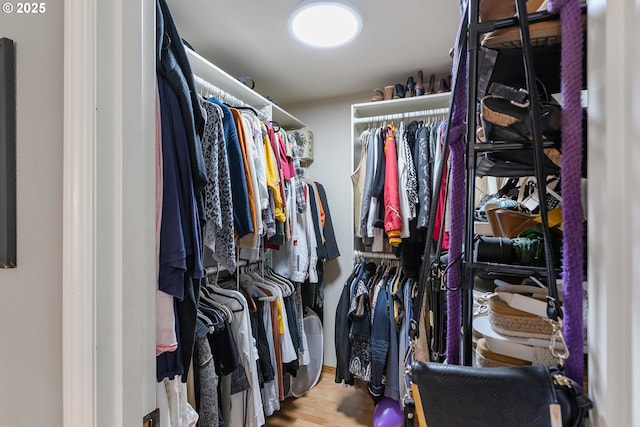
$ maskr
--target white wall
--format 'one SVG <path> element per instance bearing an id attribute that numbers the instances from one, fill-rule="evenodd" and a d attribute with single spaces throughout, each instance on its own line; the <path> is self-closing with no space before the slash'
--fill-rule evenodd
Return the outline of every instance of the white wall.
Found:
<path id="1" fill-rule="evenodd" d="M 61 306 L 62 284 L 62 165 L 63 101 L 62 97 L 63 75 L 63 10 L 60 2 L 47 2 L 47 11 L 41 15 L 24 15 L 0 13 L 0 37 L 7 37 L 16 41 L 17 79 L 17 269 L 0 270 L 0 362 L 3 385 L 0 389 L 0 427 L 15 427 L 45 425 L 53 427 L 62 426 L 62 313 Z"/>
<path id="2" fill-rule="evenodd" d="M 640 106 L 638 102 L 640 83 L 637 77 L 640 70 L 640 47 L 637 23 L 640 18 L 640 5 L 634 0 L 590 0 L 588 28 L 589 144 L 589 337 L 589 392 L 595 403 L 593 426 L 640 426 L 640 309 L 640 222 L 638 189 L 640 185 Z"/>
<path id="3" fill-rule="evenodd" d="M 352 270 L 353 239 L 351 181 L 350 175 L 352 171 L 351 156 L 351 104 L 365 101 L 371 95 L 363 95 L 297 105 L 287 106 L 287 110 L 304 122 L 313 131 L 314 141 L 314 160 L 306 172 L 307 176 L 323 184 L 326 191 L 335 233 L 341 255 L 337 260 L 330 261 L 325 264 L 324 289 L 324 365 L 336 366 L 335 343 L 335 312 L 344 284 Z"/>

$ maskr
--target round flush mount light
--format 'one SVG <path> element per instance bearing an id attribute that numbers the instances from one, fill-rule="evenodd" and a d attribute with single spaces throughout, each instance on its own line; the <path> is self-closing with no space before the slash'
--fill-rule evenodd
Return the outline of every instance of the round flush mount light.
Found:
<path id="1" fill-rule="evenodd" d="M 350 5 L 340 1 L 315 1 L 303 1 L 297 4 L 292 11 L 289 18 L 289 29 L 292 35 L 301 42 L 314 47 L 327 48 L 340 46 L 354 39 L 360 32 L 362 28 L 362 20 L 358 11 Z"/>

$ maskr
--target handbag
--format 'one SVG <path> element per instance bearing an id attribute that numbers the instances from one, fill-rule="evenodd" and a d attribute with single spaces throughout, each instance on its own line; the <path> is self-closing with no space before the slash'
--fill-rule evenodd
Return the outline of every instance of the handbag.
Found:
<path id="1" fill-rule="evenodd" d="M 434 427 L 580 427 L 585 426 L 589 410 L 593 408 L 593 403 L 584 393 L 582 386 L 563 374 L 562 363 L 569 356 L 562 332 L 562 316 L 558 291 L 554 282 L 546 288 L 548 293 L 546 307 L 551 332 L 549 349 L 558 362 L 557 366 L 537 365 L 532 366 L 492 367 L 460 366 L 419 360 L 404 364 L 410 386 L 405 397 L 405 403 L 410 403 L 415 413 L 408 413 L 405 405 L 406 426 L 417 417 L 421 426 Z M 411 338 L 419 335 L 418 324 L 412 321 Z M 411 360 L 412 340 L 405 362 Z M 533 306 L 529 303 L 525 305 L 536 312 L 541 308 Z M 511 298 L 506 299 L 512 303 L 521 304 Z"/>
<path id="2" fill-rule="evenodd" d="M 436 427 L 514 427 L 575 427 L 584 426 L 588 411 L 592 408 L 592 402 L 583 392 L 582 387 L 574 381 L 562 374 L 561 370 L 543 365 L 516 367 L 481 368 L 476 367 L 452 365 L 421 361 L 414 361 L 409 374 L 414 402 L 418 411 L 418 417 L 421 426 Z"/>
<path id="3" fill-rule="evenodd" d="M 405 368 L 410 383 L 405 402 L 412 402 L 415 413 L 407 416 L 412 420 L 417 416 L 421 426 L 434 427 L 580 427 L 585 426 L 589 410 L 593 407 L 592 401 L 585 395 L 581 385 L 563 374 L 562 365 L 568 354 L 562 333 L 562 322 L 559 318 L 549 320 L 551 327 L 551 344 L 549 349 L 558 362 L 557 366 L 542 365 L 509 367 L 488 367 L 462 366 L 417 360 Z"/>

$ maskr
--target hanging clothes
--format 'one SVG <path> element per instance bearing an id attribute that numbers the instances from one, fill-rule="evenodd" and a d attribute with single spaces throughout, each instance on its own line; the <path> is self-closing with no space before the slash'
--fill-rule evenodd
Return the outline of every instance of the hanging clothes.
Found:
<path id="1" fill-rule="evenodd" d="M 359 163 L 351 176 L 354 193 L 354 203 L 355 233 L 372 252 L 382 252 L 384 247 L 383 235 L 393 247 L 407 243 L 406 258 L 408 263 L 406 267 L 417 273 L 413 252 L 419 252 L 425 241 L 423 232 L 427 224 L 432 195 L 435 189 L 433 165 L 442 154 L 440 144 L 442 119 L 431 119 L 427 122 L 414 120 L 410 122 L 400 121 L 397 128 L 388 124 L 383 128 L 377 127 L 363 130 L 360 135 L 361 154 Z"/>
<path id="2" fill-rule="evenodd" d="M 367 164 L 368 158 L 367 153 L 367 149 L 370 130 L 366 128 L 360 135 L 360 159 L 358 165 L 351 175 L 353 189 L 354 205 L 354 234 L 357 236 L 362 237 L 360 231 L 361 218 L 362 210 L 362 206 L 365 188 L 367 173 Z"/>
<path id="3" fill-rule="evenodd" d="M 198 93 L 183 44 L 164 0 L 157 0 L 157 79 L 156 186 L 157 276 L 157 360 L 158 399 L 163 423 L 171 427 L 194 426 L 261 426 L 286 397 L 284 375 L 295 376 L 300 368 L 312 362 L 304 327 L 303 287 L 314 285 L 321 281 L 322 262 L 340 256 L 324 187 L 304 177 L 297 151 L 295 136 L 275 123 L 259 119 L 259 113 L 249 107 L 226 105 L 210 93 Z M 254 263 L 264 255 L 264 249 L 273 249 L 273 267 L 280 275 L 266 267 L 259 273 L 248 268 L 238 268 L 238 258 Z M 227 270 L 235 280 L 208 283 L 204 266 L 214 262 L 217 268 Z"/>
<path id="4" fill-rule="evenodd" d="M 180 340 L 175 354 L 168 352 L 158 355 L 158 380 L 186 374 L 189 368 L 193 347 L 195 314 L 197 302 L 195 296 L 198 292 L 200 281 L 204 276 L 202 242 L 198 204 L 192 179 L 191 161 L 189 157 L 189 141 L 176 94 L 163 77 L 158 74 L 158 81 L 162 128 L 163 188 L 162 220 L 160 235 L 160 253 L 158 283 L 160 290 L 176 298 L 175 308 Z"/>
<path id="5" fill-rule="evenodd" d="M 398 401 L 406 390 L 404 362 L 408 347 L 414 279 L 406 276 L 397 261 L 368 262 L 359 256 L 349 277 L 344 285 L 336 311 L 336 371 L 335 382 L 353 385 L 356 377 L 366 382 L 368 391 L 375 403 L 385 396 Z"/>
<path id="6" fill-rule="evenodd" d="M 232 198 L 232 187 L 228 153 L 224 138 L 224 125 L 223 118 L 224 112 L 221 106 L 204 100 L 203 106 L 207 114 L 207 118 L 202 142 L 203 150 L 209 181 L 205 187 L 205 204 L 206 220 L 203 233 L 203 243 L 212 250 L 213 256 L 217 263 L 229 271 L 233 271 L 236 265 L 234 231 L 234 219 Z"/>
<path id="7" fill-rule="evenodd" d="M 410 237 L 410 231 L 409 222 L 415 214 L 414 206 L 410 204 L 409 197 L 409 190 L 410 186 L 409 179 L 411 161 L 411 170 L 413 165 L 412 160 L 408 151 L 408 143 L 405 129 L 404 122 L 401 122 L 398 127 L 396 142 L 397 148 L 397 166 L 398 191 L 400 214 L 402 224 L 400 230 L 400 239 L 406 239 Z"/>
<path id="8" fill-rule="evenodd" d="M 402 221 L 402 213 L 400 204 L 400 200 L 398 181 L 398 170 L 395 135 L 396 135 L 396 130 L 392 125 L 388 125 L 384 145 L 384 154 L 386 169 L 384 184 L 384 228 L 389 240 L 389 243 L 393 246 L 397 246 L 401 243 Z"/>
<path id="9" fill-rule="evenodd" d="M 259 426 L 265 424 L 265 419 L 260 392 L 260 388 L 256 366 L 258 354 L 253 343 L 248 305 L 242 293 L 222 288 L 209 287 L 211 297 L 233 310 L 234 316 L 231 328 L 238 345 L 241 364 L 249 380 L 249 386 L 247 390 L 236 393 L 230 395 L 231 409 L 229 423 L 230 427 L 239 426 L 254 425 Z"/>
<path id="10" fill-rule="evenodd" d="M 208 101 L 220 106 L 223 112 L 223 122 L 224 138 L 228 155 L 229 168 L 232 193 L 232 203 L 234 215 L 234 220 L 235 232 L 239 238 L 254 232 L 254 224 L 249 206 L 249 196 L 248 187 L 243 156 L 237 129 L 232 114 L 231 109 L 216 98 L 212 97 Z"/>

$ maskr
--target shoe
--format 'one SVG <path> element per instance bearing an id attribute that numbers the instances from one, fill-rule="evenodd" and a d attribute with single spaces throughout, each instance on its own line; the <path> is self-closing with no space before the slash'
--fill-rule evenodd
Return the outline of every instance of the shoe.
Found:
<path id="1" fill-rule="evenodd" d="M 406 90 L 405 93 L 405 97 L 411 97 L 415 95 L 415 86 L 416 84 L 414 80 L 413 76 L 409 76 L 407 82 L 405 86 Z"/>
<path id="2" fill-rule="evenodd" d="M 382 89 L 376 88 L 374 91 L 374 95 L 371 99 L 371 101 L 379 101 L 384 100 L 384 93 Z"/>
<path id="3" fill-rule="evenodd" d="M 425 89 L 423 81 L 423 72 L 420 70 L 417 75 L 417 80 L 415 84 L 415 96 L 420 96 L 425 94 Z"/>
<path id="4" fill-rule="evenodd" d="M 389 100 L 393 99 L 394 95 L 394 86 L 385 86 L 384 91 L 384 100 Z"/>
<path id="5" fill-rule="evenodd" d="M 479 338 L 476 343 L 476 349 L 475 353 L 476 357 L 476 366 L 485 368 L 502 367 L 512 367 L 529 366 L 533 363 L 521 359 L 493 352 L 488 349 L 485 338 Z"/>
<path id="6" fill-rule="evenodd" d="M 439 83 L 439 87 L 438 88 L 437 93 L 441 93 L 450 92 L 450 86 L 446 78 L 442 78 Z"/>
<path id="7" fill-rule="evenodd" d="M 492 232 L 491 235 L 495 237 L 503 237 L 499 224 L 494 213 L 494 211 L 500 208 L 496 205 L 488 203 L 484 207 L 484 214 L 490 227 Z"/>
<path id="8" fill-rule="evenodd" d="M 432 74 L 430 77 L 429 82 L 429 84 L 426 91 L 426 94 L 431 94 L 435 93 L 435 75 Z"/>
<path id="9" fill-rule="evenodd" d="M 480 116 L 485 139 L 489 141 L 499 141 L 532 140 L 532 132 L 528 106 L 515 105 L 510 100 L 498 95 L 488 95 L 482 98 Z M 553 102 L 541 101 L 540 106 L 541 114 L 540 123 L 542 130 L 542 134 L 545 139 L 560 143 L 561 129 L 561 109 L 559 105 Z"/>
<path id="10" fill-rule="evenodd" d="M 480 5 L 479 12 L 479 18 L 480 22 L 484 22 L 501 19 L 508 18 L 516 15 L 516 11 L 515 2 L 512 0 L 483 0 Z"/>
<path id="11" fill-rule="evenodd" d="M 531 44 L 533 46 L 547 46 L 561 43 L 561 37 L 560 20 L 558 19 L 530 24 L 529 28 Z M 482 36 L 481 45 L 485 47 L 494 49 L 511 48 L 521 48 L 520 31 L 518 26 L 508 27 L 510 28 L 499 29 Z M 484 9 L 489 18 L 485 20 L 501 19 L 517 15 L 514 2 L 505 0 L 499 2 L 495 1 L 485 1 L 480 13 L 483 21 L 482 10 Z M 526 3 L 527 13 L 542 12 L 547 10 L 547 0 L 528 0 Z M 582 14 L 583 24 L 583 28 L 586 23 L 586 16 Z M 495 6 L 495 10 L 488 11 L 487 9 Z M 511 14 L 503 15 L 511 10 Z M 496 2 L 500 4 L 496 8 Z M 510 7 L 506 7 L 508 3 Z"/>
<path id="12" fill-rule="evenodd" d="M 503 237 L 511 239 L 518 237 L 522 232 L 538 225 L 536 220 L 536 216 L 512 210 L 499 208 L 491 210 L 491 215 L 500 230 L 500 237 Z M 494 224 L 491 225 L 495 233 Z"/>
<path id="13" fill-rule="evenodd" d="M 395 85 L 395 91 L 393 97 L 393 99 L 405 98 L 405 86 L 399 83 Z"/>

